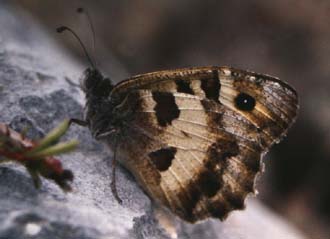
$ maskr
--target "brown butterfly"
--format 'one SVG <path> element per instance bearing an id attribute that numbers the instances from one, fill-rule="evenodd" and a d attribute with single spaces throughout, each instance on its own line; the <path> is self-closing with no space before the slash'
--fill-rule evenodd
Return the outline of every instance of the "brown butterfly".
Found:
<path id="1" fill-rule="evenodd" d="M 191 223 L 211 217 L 223 220 L 232 210 L 244 208 L 244 200 L 249 193 L 254 193 L 256 175 L 261 171 L 261 158 L 273 144 L 279 142 L 296 119 L 298 107 L 298 100 L 296 91 L 286 83 L 274 77 L 228 67 L 203 67 L 161 71 L 134 76 L 115 85 L 109 79 L 104 77 L 92 62 L 92 67 L 86 70 L 80 86 L 86 95 L 86 103 L 84 120 L 71 119 L 72 121 L 88 127 L 94 137 L 106 143 L 115 153 L 114 164 L 117 160 L 131 172 L 147 194 L 156 202 L 170 210 L 181 218 Z M 115 197 L 119 200 L 113 180 L 112 187 Z M 68 30 L 65 26 L 59 31 Z"/>

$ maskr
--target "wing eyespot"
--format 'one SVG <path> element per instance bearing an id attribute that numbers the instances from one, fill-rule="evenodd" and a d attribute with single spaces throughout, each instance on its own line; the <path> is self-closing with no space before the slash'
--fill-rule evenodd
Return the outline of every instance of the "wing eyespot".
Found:
<path id="1" fill-rule="evenodd" d="M 236 96 L 235 101 L 235 105 L 239 110 L 246 111 L 251 111 L 255 108 L 256 102 L 256 100 L 251 96 L 245 93 L 240 93 Z"/>

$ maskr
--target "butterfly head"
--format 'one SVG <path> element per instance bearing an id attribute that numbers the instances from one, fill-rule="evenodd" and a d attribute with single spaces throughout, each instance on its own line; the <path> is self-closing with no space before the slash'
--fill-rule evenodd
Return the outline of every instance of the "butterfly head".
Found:
<path id="1" fill-rule="evenodd" d="M 80 81 L 80 85 L 81 89 L 85 92 L 86 95 L 92 95 L 98 97 L 107 97 L 113 88 L 113 86 L 109 78 L 105 78 L 99 70 L 95 68 L 87 68 L 85 71 L 83 76 Z"/>
<path id="2" fill-rule="evenodd" d="M 90 67 L 85 70 L 83 78 L 80 81 L 80 85 L 81 89 L 89 96 L 92 95 L 97 97 L 99 96 L 101 97 L 109 95 L 110 91 L 112 90 L 113 86 L 109 78 L 105 78 L 97 68 L 96 60 L 91 57 L 82 41 L 75 31 L 70 28 L 66 26 L 61 26 L 56 29 L 58 33 L 69 32 L 74 37 L 75 37 L 78 42 L 82 48 L 88 61 L 90 65 Z M 77 12 L 81 12 L 84 10 L 79 8 Z M 94 34 L 94 30 L 93 32 L 93 41 L 95 45 Z"/>

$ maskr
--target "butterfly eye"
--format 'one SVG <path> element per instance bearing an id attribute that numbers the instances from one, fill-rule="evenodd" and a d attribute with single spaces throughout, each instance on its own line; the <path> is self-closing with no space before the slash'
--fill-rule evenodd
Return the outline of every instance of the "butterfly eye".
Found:
<path id="1" fill-rule="evenodd" d="M 254 108 L 256 104 L 256 100 L 251 96 L 245 93 L 241 93 L 237 95 L 235 99 L 235 105 L 239 110 L 246 111 L 252 111 Z"/>

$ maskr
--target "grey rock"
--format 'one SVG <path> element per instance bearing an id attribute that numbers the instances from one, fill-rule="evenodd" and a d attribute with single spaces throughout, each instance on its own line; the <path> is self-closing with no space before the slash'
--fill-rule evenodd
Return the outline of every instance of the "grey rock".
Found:
<path id="1" fill-rule="evenodd" d="M 77 138 L 81 142 L 78 150 L 60 158 L 64 166 L 74 172 L 73 192 L 66 194 L 51 182 L 44 180 L 41 190 L 35 189 L 31 179 L 23 167 L 12 163 L 0 165 L 0 238 L 27 238 L 31 239 L 50 238 L 82 239 L 87 238 L 134 238 L 138 239 L 151 238 L 213 238 L 229 239 L 234 238 L 280 238 L 279 235 L 288 235 L 284 238 L 304 238 L 285 222 L 274 215 L 254 200 L 248 201 L 248 210 L 234 213 L 224 224 L 214 219 L 195 225 L 186 224 L 175 217 L 172 221 L 177 233 L 170 233 L 168 228 L 158 221 L 154 213 L 153 205 L 126 169 L 118 168 L 117 183 L 120 196 L 123 200 L 123 206 L 117 203 L 111 193 L 110 187 L 111 169 L 111 152 L 93 139 L 87 129 L 73 126 L 64 138 L 68 139 Z M 0 22 L 4 23 L 0 29 L 0 122 L 8 123 L 12 128 L 19 131 L 29 128 L 27 136 L 36 139 L 41 137 L 65 118 L 80 118 L 82 114 L 83 95 L 67 79 L 76 83 L 84 68 L 68 56 L 40 26 L 20 9 L 11 7 L 9 1 L 0 1 Z"/>
<path id="2" fill-rule="evenodd" d="M 25 134 L 27 138 L 34 140 L 37 140 L 43 137 L 44 135 L 43 131 L 41 129 L 34 125 L 34 123 L 29 119 L 21 115 L 15 115 L 9 124 L 9 127 L 14 130 L 18 132 L 26 132 Z"/>

